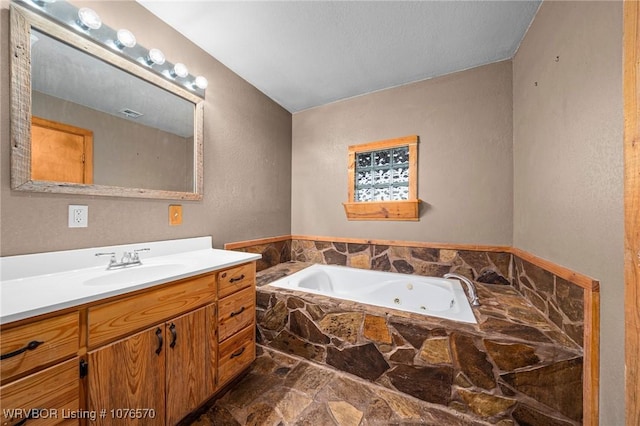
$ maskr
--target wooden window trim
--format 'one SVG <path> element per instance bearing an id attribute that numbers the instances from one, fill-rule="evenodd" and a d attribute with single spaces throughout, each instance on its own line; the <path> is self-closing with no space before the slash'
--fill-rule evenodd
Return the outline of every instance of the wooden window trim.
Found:
<path id="1" fill-rule="evenodd" d="M 625 222 L 625 298 L 625 374 L 626 378 L 625 407 L 627 425 L 640 425 L 640 354 L 640 187 L 640 2 L 625 0 L 624 5 L 623 57 L 624 61 L 623 76 L 624 134 L 624 200 Z M 597 409 L 597 395 L 593 395 L 594 403 Z M 596 425 L 598 420 L 596 415 L 591 424 Z"/>
<path id="2" fill-rule="evenodd" d="M 359 145 L 352 145 L 348 147 L 348 201 L 343 204 L 345 211 L 348 220 L 378 220 L 401 221 L 419 221 L 419 205 L 420 201 L 417 197 L 417 187 L 418 135 L 411 135 L 403 137 L 378 141 Z M 394 148 L 401 146 L 409 146 L 409 200 L 359 202 L 355 202 L 355 183 L 356 153 L 375 151 Z"/>

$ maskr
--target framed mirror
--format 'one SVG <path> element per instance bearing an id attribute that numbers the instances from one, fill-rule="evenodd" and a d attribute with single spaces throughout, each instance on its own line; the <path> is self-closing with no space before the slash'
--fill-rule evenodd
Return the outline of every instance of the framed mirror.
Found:
<path id="1" fill-rule="evenodd" d="M 197 94 L 121 54 L 115 49 L 110 49 L 19 4 L 11 3 L 11 186 L 14 190 L 38 192 L 165 199 L 202 200 L 203 172 L 203 99 Z"/>

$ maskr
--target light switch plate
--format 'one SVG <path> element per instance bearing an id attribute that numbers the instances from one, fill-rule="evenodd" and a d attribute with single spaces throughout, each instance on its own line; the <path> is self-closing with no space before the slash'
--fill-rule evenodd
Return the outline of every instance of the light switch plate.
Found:
<path id="1" fill-rule="evenodd" d="M 84 205 L 69 205 L 68 218 L 68 224 L 69 228 L 84 228 L 88 227 L 88 206 Z"/>
<path id="2" fill-rule="evenodd" d="M 180 205 L 169 205 L 169 224 L 173 226 L 182 224 L 182 206 Z"/>

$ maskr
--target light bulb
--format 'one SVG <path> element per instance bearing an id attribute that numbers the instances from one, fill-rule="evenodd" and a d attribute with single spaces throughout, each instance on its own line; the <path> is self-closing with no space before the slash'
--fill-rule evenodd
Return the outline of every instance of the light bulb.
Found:
<path id="1" fill-rule="evenodd" d="M 160 65 L 164 64 L 165 61 L 165 57 L 163 53 L 158 49 L 154 48 L 149 50 L 146 60 L 147 64 L 151 66 L 155 64 Z"/>
<path id="2" fill-rule="evenodd" d="M 125 47 L 130 48 L 134 47 L 136 44 L 136 39 L 132 32 L 128 30 L 124 29 L 117 30 L 117 37 L 114 41 L 115 45 L 121 50 L 125 48 Z"/>
<path id="3" fill-rule="evenodd" d="M 208 82 L 206 78 L 202 76 L 197 76 L 194 83 L 197 88 L 204 90 L 208 87 Z"/>
<path id="4" fill-rule="evenodd" d="M 102 22 L 98 14 L 93 10 L 89 8 L 84 7 L 78 10 L 78 22 L 81 27 L 86 30 L 96 30 L 100 28 L 102 24 Z"/>
<path id="5" fill-rule="evenodd" d="M 172 77 L 176 78 L 177 77 L 184 78 L 188 76 L 189 72 L 188 73 L 188 69 L 185 64 L 180 63 L 176 63 L 171 71 L 171 73 Z"/>

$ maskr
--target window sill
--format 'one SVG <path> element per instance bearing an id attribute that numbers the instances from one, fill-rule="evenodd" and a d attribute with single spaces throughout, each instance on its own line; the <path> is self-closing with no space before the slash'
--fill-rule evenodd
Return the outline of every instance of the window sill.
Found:
<path id="1" fill-rule="evenodd" d="M 346 215 L 348 220 L 377 220 L 400 221 L 419 221 L 419 199 L 414 200 L 398 201 L 353 202 L 347 202 L 343 203 Z"/>

